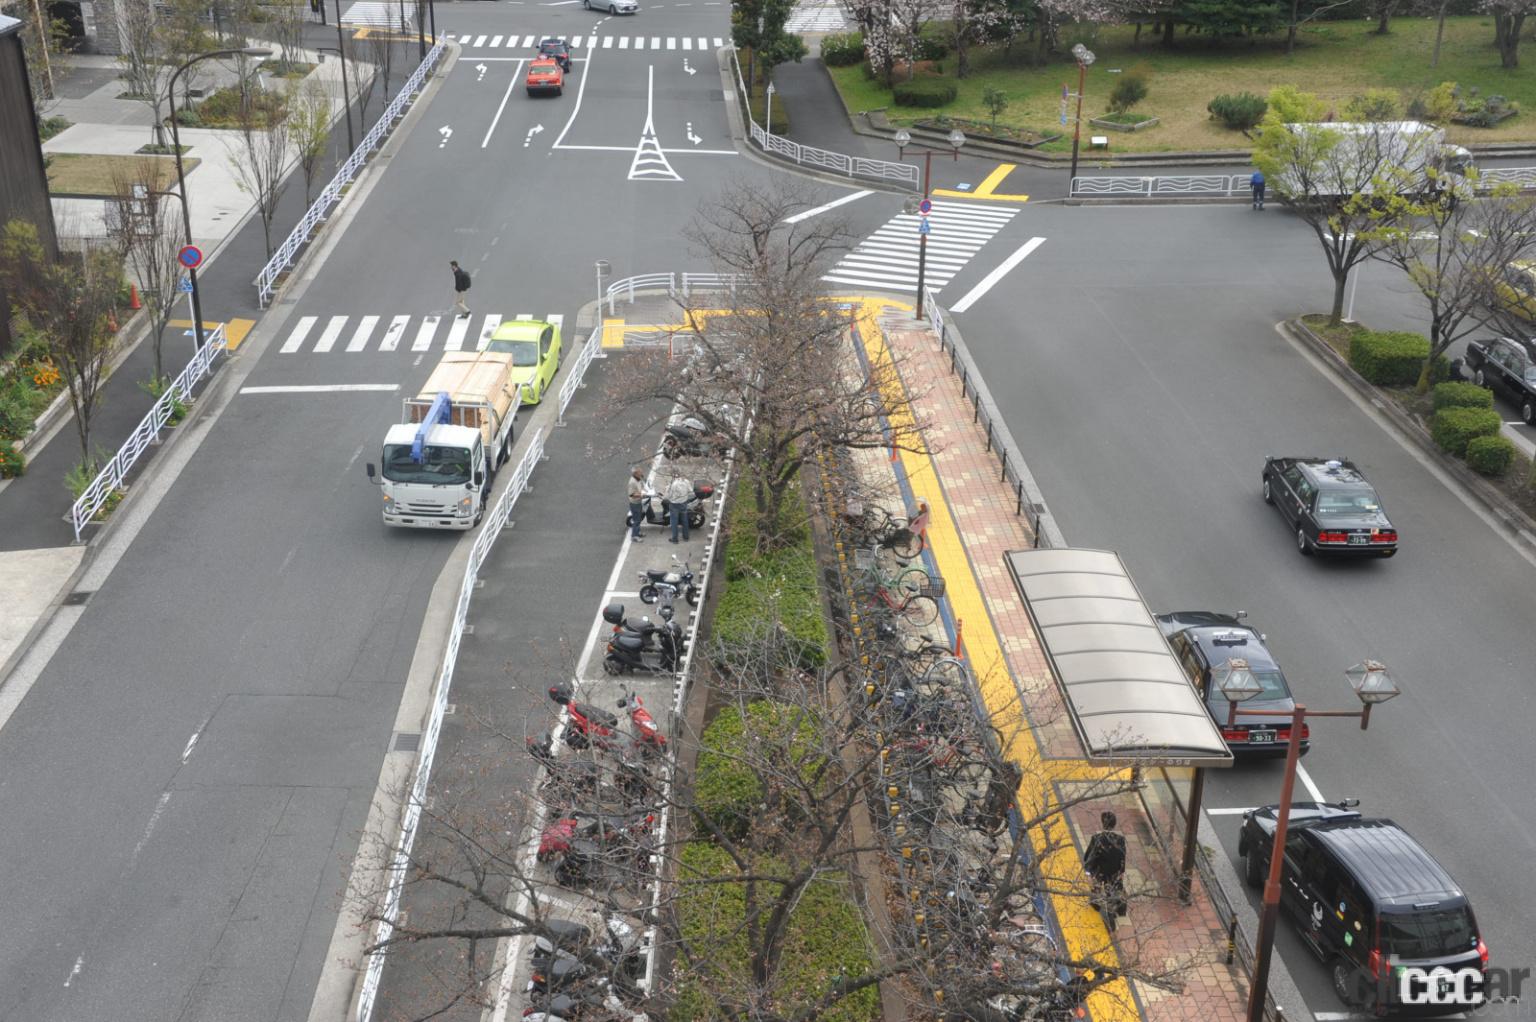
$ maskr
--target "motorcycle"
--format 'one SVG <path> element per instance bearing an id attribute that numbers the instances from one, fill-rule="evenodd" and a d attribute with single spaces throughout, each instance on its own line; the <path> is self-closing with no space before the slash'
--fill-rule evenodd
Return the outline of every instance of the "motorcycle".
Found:
<path id="1" fill-rule="evenodd" d="M 681 456 L 722 458 L 732 449 L 729 441 L 722 433 L 710 431 L 704 422 L 693 416 L 668 425 L 662 441 L 662 454 L 670 461 Z"/>
<path id="2" fill-rule="evenodd" d="M 570 722 L 565 732 L 565 740 L 572 748 L 583 749 L 595 743 L 602 747 L 608 746 L 619 721 L 615 715 L 590 704 L 577 702 L 569 685 L 557 685 L 549 688 L 548 693 L 552 700 L 566 709 Z"/>
<path id="3" fill-rule="evenodd" d="M 570 816 L 554 820 L 543 828 L 536 857 L 538 862 L 546 862 L 555 855 L 566 852 L 579 840 L 589 840 L 601 845 L 610 844 L 627 837 L 634 837 L 648 830 L 655 821 L 655 813 L 643 812 L 623 816 L 583 813 L 578 812 Z"/>
<path id="4" fill-rule="evenodd" d="M 644 706 L 642 699 L 635 691 L 629 690 L 618 702 L 618 708 L 622 711 L 628 711 L 631 723 L 634 729 L 637 744 L 642 753 L 665 753 L 667 739 L 657 726 L 652 716 Z"/>
<path id="5" fill-rule="evenodd" d="M 620 604 L 610 604 L 603 612 L 604 619 L 615 626 L 608 642 L 603 662 L 604 672 L 614 675 L 635 671 L 671 674 L 677 671 L 682 656 L 686 651 L 686 639 L 680 624 L 668 619 L 660 625 L 653 625 L 645 617 L 636 622 L 627 621 L 623 615 L 624 607 Z M 647 654 L 653 652 L 658 654 L 655 660 L 648 659 Z"/>
<path id="6" fill-rule="evenodd" d="M 669 605 L 679 594 L 683 595 L 690 606 L 698 606 L 699 590 L 691 564 L 673 555 L 672 561 L 681 568 L 665 569 L 646 569 L 638 574 L 641 584 L 638 595 L 644 604 L 653 604 L 665 599 L 664 605 Z"/>
<path id="7" fill-rule="evenodd" d="M 670 525 L 669 515 L 671 504 L 663 495 L 653 491 L 645 493 L 641 503 L 641 524 L 649 524 L 665 527 Z M 714 486 L 709 483 L 697 483 L 693 484 L 693 495 L 687 504 L 686 516 L 690 530 L 702 528 L 706 521 L 705 503 L 714 495 Z M 630 528 L 630 520 L 626 513 L 625 528 Z"/>

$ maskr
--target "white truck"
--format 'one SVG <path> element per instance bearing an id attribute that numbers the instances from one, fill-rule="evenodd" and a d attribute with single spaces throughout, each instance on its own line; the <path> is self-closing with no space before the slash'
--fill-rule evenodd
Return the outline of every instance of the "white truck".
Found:
<path id="1" fill-rule="evenodd" d="M 405 400 L 401 422 L 390 427 L 384 440 L 379 472 L 371 462 L 366 467 L 368 478 L 382 488 L 383 522 L 389 526 L 467 530 L 477 524 L 483 515 L 494 471 L 508 460 L 514 440 L 514 420 L 521 403 L 521 385 L 513 382 L 513 356 L 505 351 L 447 352 L 433 371 L 418 396 Z"/>
<path id="2" fill-rule="evenodd" d="M 1285 129 L 1298 138 L 1295 160 L 1287 160 L 1287 166 L 1273 186 L 1283 195 L 1299 198 L 1332 198 L 1371 193 L 1374 179 L 1400 168 L 1427 185 L 1431 168 L 1436 172 L 1438 186 L 1470 191 L 1464 179 L 1472 165 L 1472 153 L 1460 146 L 1446 143 L 1443 129 L 1418 121 L 1393 122 L 1342 122 L 1287 124 Z"/>

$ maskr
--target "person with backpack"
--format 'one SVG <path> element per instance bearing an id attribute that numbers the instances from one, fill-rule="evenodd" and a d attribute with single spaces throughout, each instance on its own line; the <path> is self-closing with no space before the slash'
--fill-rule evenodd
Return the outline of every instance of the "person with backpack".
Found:
<path id="1" fill-rule="evenodd" d="M 1100 815 L 1102 830 L 1092 835 L 1084 855 L 1084 867 L 1093 882 L 1093 893 L 1089 902 L 1104 915 L 1107 927 L 1112 933 L 1115 929 L 1117 917 L 1126 916 L 1128 909 L 1124 886 L 1124 876 L 1126 865 L 1126 847 L 1124 835 L 1116 831 L 1117 818 L 1113 811 L 1105 810 Z"/>
<path id="2" fill-rule="evenodd" d="M 469 318 L 471 314 L 466 304 L 465 297 L 471 286 L 471 279 L 467 271 L 461 268 L 457 262 L 450 260 L 450 266 L 454 277 L 455 305 L 455 310 L 460 318 Z"/>

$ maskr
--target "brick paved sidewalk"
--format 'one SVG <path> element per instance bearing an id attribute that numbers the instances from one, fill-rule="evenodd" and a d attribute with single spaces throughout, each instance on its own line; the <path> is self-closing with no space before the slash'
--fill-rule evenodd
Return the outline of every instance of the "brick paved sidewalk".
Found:
<path id="1" fill-rule="evenodd" d="M 1000 480 L 997 461 L 932 329 L 890 303 L 865 301 L 860 333 L 867 352 L 878 358 L 882 336 L 900 362 L 917 419 L 931 423 L 925 434 L 930 451 L 900 458 L 913 491 L 936 503 L 929 543 L 948 581 L 951 613 L 964 620 L 963 633 L 973 672 L 993 712 L 1022 703 L 1038 750 L 1025 760 L 1038 796 L 1066 801 L 1105 783 L 1112 773 L 1086 763 L 1021 598 L 1004 564 L 1005 553 L 1034 546 L 1028 520 L 1016 514 L 1016 495 Z M 1127 837 L 1130 910 L 1112 940 L 1098 914 L 1080 897 L 1060 894 L 1052 900 L 1071 952 L 1153 971 L 1176 972 L 1182 989 L 1176 992 L 1139 982 L 1131 982 L 1129 997 L 1105 991 L 1088 1002 L 1096 1019 L 1221 1020 L 1244 1017 L 1248 984 L 1241 967 L 1226 964 L 1227 932 L 1210 895 L 1197 879 L 1191 905 L 1179 901 L 1177 867 L 1163 852 L 1137 795 L 1120 784 L 1113 795 L 1092 799 L 1069 810 L 1071 833 L 1046 836 L 1042 866 L 1056 885 L 1083 885 L 1080 857 L 1102 809 L 1113 808 Z M 961 548 L 945 553 L 946 541 Z"/>

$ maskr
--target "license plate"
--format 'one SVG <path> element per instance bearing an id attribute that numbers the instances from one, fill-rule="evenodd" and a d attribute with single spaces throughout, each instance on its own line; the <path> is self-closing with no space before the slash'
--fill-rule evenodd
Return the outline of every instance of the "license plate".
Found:
<path id="1" fill-rule="evenodd" d="M 1248 739 L 1250 743 L 1258 744 L 1271 743 L 1275 742 L 1276 732 L 1272 730 L 1250 730 L 1248 733 Z"/>
<path id="2" fill-rule="evenodd" d="M 1347 542 L 1351 545 L 1367 545 L 1371 539 L 1368 534 L 1351 534 Z"/>

